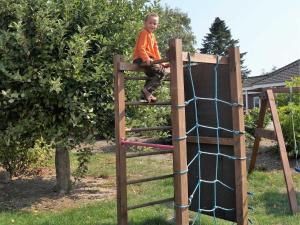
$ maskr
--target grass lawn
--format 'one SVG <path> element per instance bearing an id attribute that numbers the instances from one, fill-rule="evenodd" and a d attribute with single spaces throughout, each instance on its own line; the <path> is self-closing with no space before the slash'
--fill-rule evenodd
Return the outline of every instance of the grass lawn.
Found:
<path id="1" fill-rule="evenodd" d="M 290 214 L 285 185 L 282 171 L 256 171 L 249 176 L 249 191 L 254 192 L 254 198 L 249 200 L 249 204 L 256 210 L 250 213 L 250 217 L 255 224 L 266 225 L 300 225 L 300 213 L 294 216 Z M 112 199 L 86 205 L 76 208 L 71 208 L 63 210 L 59 212 L 36 212 L 14 211 L 2 211 L 0 218 L 0 225 L 12 224 L 21 225 L 116 225 L 116 200 Z M 128 188 L 128 200 L 130 205 L 172 197 L 173 193 L 172 178 L 160 181 L 155 181 L 137 185 L 130 185 Z M 169 174 L 172 170 L 172 161 L 170 157 L 142 157 L 128 160 L 128 170 L 130 174 L 129 179 L 134 179 L 161 174 Z M 172 204 L 166 204 L 129 211 L 129 225 L 168 225 L 172 224 L 169 220 L 173 215 Z M 115 158 L 114 153 L 110 152 L 104 153 L 96 153 L 90 162 L 88 176 L 105 177 L 111 178 L 105 184 L 106 188 L 115 188 L 114 178 L 115 174 Z M 300 174 L 293 174 L 293 178 L 297 193 L 298 203 L 300 206 Z M 215 224 L 211 217 L 206 216 L 202 216 L 202 224 Z M 233 224 L 227 221 L 218 220 L 216 224 Z M 75 166 L 75 159 L 72 154 L 71 159 L 73 169 Z"/>

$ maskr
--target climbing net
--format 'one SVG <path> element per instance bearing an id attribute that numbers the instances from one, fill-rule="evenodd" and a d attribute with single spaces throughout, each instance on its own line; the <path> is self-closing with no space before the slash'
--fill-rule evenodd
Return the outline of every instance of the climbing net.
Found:
<path id="1" fill-rule="evenodd" d="M 191 224 L 202 224 L 202 214 L 208 214 L 212 215 L 214 224 L 217 224 L 216 210 L 231 211 L 235 212 L 235 208 L 228 208 L 219 204 L 218 198 L 220 198 L 217 192 L 217 186 L 227 189 L 231 192 L 235 192 L 235 189 L 221 180 L 221 175 L 218 167 L 221 157 L 231 160 L 246 160 L 246 158 L 240 158 L 226 154 L 221 151 L 220 136 L 220 132 L 227 132 L 233 135 L 240 135 L 244 133 L 243 131 L 230 129 L 221 126 L 220 121 L 220 109 L 219 105 L 223 104 L 229 107 L 241 107 L 242 105 L 237 102 L 233 102 L 233 103 L 220 99 L 218 95 L 219 90 L 218 83 L 218 78 L 219 56 L 217 59 L 213 73 L 214 79 L 212 91 L 213 89 L 213 94 L 211 98 L 196 96 L 196 94 L 192 74 L 190 54 L 188 57 L 187 69 L 189 78 L 191 85 L 192 98 L 185 102 L 185 107 L 193 103 L 195 116 L 194 123 L 195 125 L 186 132 L 186 136 L 192 133 L 196 133 L 196 145 L 195 154 L 188 163 L 188 170 L 184 172 L 189 172 L 193 164 L 198 163 L 197 179 L 195 187 L 190 192 L 188 206 L 177 206 L 180 207 L 190 207 L 195 200 L 193 196 L 198 195 L 196 201 L 198 199 L 196 214 Z M 197 105 L 199 101 L 209 101 L 214 104 L 215 116 L 215 126 L 207 126 L 202 123 L 198 113 Z M 204 129 L 203 128 L 211 130 L 215 132 L 216 142 L 216 151 L 214 152 L 206 151 L 200 143 L 200 129 Z M 201 173 L 201 157 L 208 156 L 215 157 L 215 171 L 214 178 L 210 180 L 206 179 Z M 203 188 L 203 184 L 209 184 L 213 186 L 212 207 L 210 208 L 201 208 L 201 191 Z"/>

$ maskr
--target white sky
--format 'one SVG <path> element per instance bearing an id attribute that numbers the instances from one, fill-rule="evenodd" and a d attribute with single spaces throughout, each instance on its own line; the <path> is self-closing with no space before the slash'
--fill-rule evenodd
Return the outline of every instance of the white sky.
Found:
<path id="1" fill-rule="evenodd" d="M 245 0 L 208 0 L 204 1 L 198 0 L 161 0 L 162 5 L 166 4 L 173 8 L 178 8 L 182 11 L 188 14 L 192 21 L 192 29 L 197 38 L 197 46 L 201 48 L 202 40 L 209 31 L 211 25 L 216 17 L 220 17 L 226 24 L 230 30 L 234 39 L 239 39 L 240 51 L 249 53 L 245 56 L 245 65 L 252 70 L 251 76 L 261 75 L 263 71 L 268 72 L 275 66 L 278 68 L 286 65 L 300 58 L 300 0 Z"/>

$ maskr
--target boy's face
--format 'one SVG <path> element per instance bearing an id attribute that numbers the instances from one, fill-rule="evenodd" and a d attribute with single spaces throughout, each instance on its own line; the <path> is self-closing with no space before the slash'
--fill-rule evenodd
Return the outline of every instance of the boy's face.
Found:
<path id="1" fill-rule="evenodd" d="M 154 16 L 150 16 L 144 23 L 145 28 L 150 32 L 154 32 L 157 29 L 159 21 L 159 18 Z"/>

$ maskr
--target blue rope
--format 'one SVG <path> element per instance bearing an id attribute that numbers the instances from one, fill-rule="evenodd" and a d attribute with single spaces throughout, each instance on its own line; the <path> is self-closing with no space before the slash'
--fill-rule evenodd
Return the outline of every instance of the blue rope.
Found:
<path id="1" fill-rule="evenodd" d="M 224 157 L 233 160 L 245 160 L 247 157 L 242 157 L 240 158 L 222 153 L 220 145 L 220 131 L 223 131 L 231 133 L 236 136 L 244 134 L 244 131 L 233 130 L 225 128 L 220 126 L 219 115 L 219 104 L 223 104 L 232 107 L 242 107 L 243 105 L 237 102 L 232 103 L 227 101 L 222 100 L 218 98 L 218 77 L 219 57 L 217 57 L 217 61 L 214 67 L 214 98 L 208 98 L 200 97 L 196 96 L 194 84 L 192 76 L 191 65 L 191 61 L 190 54 L 188 54 L 188 60 L 187 69 L 190 81 L 191 82 L 192 98 L 186 101 L 184 105 L 179 105 L 176 107 L 184 107 L 192 103 L 193 103 L 195 116 L 195 125 L 186 132 L 186 135 L 188 135 L 195 131 L 196 131 L 196 139 L 197 143 L 195 156 L 191 159 L 187 166 L 189 168 L 186 170 L 177 172 L 174 174 L 183 174 L 188 172 L 191 165 L 197 160 L 198 164 L 198 180 L 196 185 L 194 189 L 188 199 L 188 205 L 174 206 L 180 208 L 186 208 L 191 206 L 194 196 L 198 190 L 198 207 L 196 216 L 193 220 L 192 225 L 196 224 L 198 221 L 201 225 L 201 216 L 202 212 L 211 213 L 213 214 L 213 218 L 214 224 L 217 224 L 216 215 L 216 211 L 217 209 L 225 211 L 234 211 L 234 208 L 228 208 L 217 205 L 217 184 L 219 184 L 223 187 L 231 191 L 234 191 L 234 189 L 220 180 L 218 178 L 219 157 Z M 216 117 L 216 127 L 209 126 L 199 123 L 199 116 L 197 108 L 197 101 L 210 101 L 214 102 L 215 111 Z M 201 148 L 199 130 L 201 128 L 215 130 L 216 134 L 217 144 L 217 152 L 215 153 L 203 151 Z M 216 157 L 215 179 L 211 180 L 206 180 L 202 179 L 201 172 L 201 154 L 206 155 L 211 155 Z M 201 183 L 213 184 L 214 188 L 213 197 L 213 207 L 210 209 L 202 209 L 200 204 L 201 202 Z M 178 137 L 174 140 L 181 140 L 187 138 L 187 136 L 184 137 Z M 252 192 L 247 194 L 252 195 Z"/>

